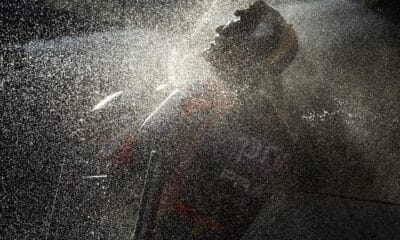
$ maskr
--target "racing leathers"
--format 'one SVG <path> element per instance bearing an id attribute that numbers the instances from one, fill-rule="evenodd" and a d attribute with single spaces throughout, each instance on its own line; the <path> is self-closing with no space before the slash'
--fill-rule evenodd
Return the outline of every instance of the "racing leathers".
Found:
<path id="1" fill-rule="evenodd" d="M 286 170 L 290 162 L 290 153 L 291 139 L 281 115 L 273 101 L 280 102 L 275 98 L 280 74 L 294 57 L 297 50 L 297 41 L 293 30 L 276 11 L 262 1 L 257 1 L 246 10 L 235 13 L 242 19 L 216 29 L 220 34 L 205 56 L 214 66 L 221 78 L 192 83 L 174 91 L 152 112 L 142 124 L 138 132 L 134 160 L 147 164 L 147 174 L 134 236 L 138 239 L 240 239 L 257 215 L 269 191 L 284 188 L 288 183 Z M 269 80 L 272 84 L 259 84 Z"/>
<path id="2" fill-rule="evenodd" d="M 290 141 L 271 105 L 261 103 L 253 96 L 246 98 L 239 98 L 218 82 L 210 81 L 201 84 L 201 90 L 197 87 L 186 91 L 178 90 L 173 93 L 142 126 L 142 138 L 146 147 L 145 156 L 139 157 L 150 160 L 146 186 L 152 193 L 144 193 L 143 209 L 152 208 L 154 210 L 142 214 L 139 223 L 151 224 L 153 227 L 138 235 L 146 239 L 182 239 L 239 239 L 256 216 L 268 192 L 278 188 L 284 187 L 286 170 L 290 158 L 289 151 Z M 161 183 L 153 183 L 158 177 Z M 149 204 L 155 199 L 155 203 Z"/>

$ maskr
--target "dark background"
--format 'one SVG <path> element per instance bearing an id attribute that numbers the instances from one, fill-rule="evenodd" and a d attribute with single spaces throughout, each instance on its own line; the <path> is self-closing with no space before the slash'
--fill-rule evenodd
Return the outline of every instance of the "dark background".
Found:
<path id="1" fill-rule="evenodd" d="M 172 14 L 178 14 L 172 11 L 177 5 L 184 6 L 190 6 L 197 3 L 194 1 L 175 1 L 171 0 L 149 1 L 131 1 L 127 0 L 111 1 L 102 0 L 96 1 L 60 1 L 38 0 L 31 1 L 18 0 L 14 1 L 4 1 L 0 4 L 1 10 L 1 22 L 2 26 L 0 34 L 0 41 L 3 43 L 11 43 L 27 41 L 42 38 L 52 38 L 67 35 L 73 35 L 105 30 L 115 27 L 124 27 L 127 19 L 136 20 L 149 25 L 153 25 L 165 21 Z M 393 21 L 399 21 L 400 17 L 400 3 L 395 0 L 357 0 L 372 10 L 380 14 Z M 302 2 L 301 0 L 293 1 L 273 1 L 274 3 L 279 2 Z"/>
<path id="2" fill-rule="evenodd" d="M 105 206 L 125 205 L 125 201 L 109 203 L 109 197 L 102 198 L 102 182 L 97 187 L 88 181 L 76 186 L 74 169 L 91 172 L 82 168 L 81 159 L 77 159 L 67 167 L 62 159 L 69 158 L 72 152 L 84 151 L 76 148 L 76 144 L 64 136 L 68 136 L 70 131 L 61 124 L 76 118 L 68 115 L 69 108 L 64 107 L 65 95 L 76 96 L 87 94 L 88 98 L 69 102 L 72 106 L 84 104 L 90 97 L 89 87 L 82 86 L 79 92 L 73 87 L 55 77 L 41 78 L 31 60 L 26 59 L 20 45 L 35 40 L 52 39 L 64 36 L 87 36 L 93 33 L 123 29 L 136 24 L 147 28 L 161 27 L 168 24 L 168 19 L 179 19 L 186 8 L 192 7 L 198 1 L 159 1 L 155 4 L 150 1 L 29 1 L 16 0 L 1 2 L 0 56 L 2 85 L 0 94 L 1 118 L 1 196 L 1 215 L 0 238 L 9 239 L 56 239 L 126 239 L 132 227 L 132 222 L 120 228 L 108 225 L 108 228 L 98 227 L 115 220 L 106 219 L 100 222 L 101 210 Z M 359 0 L 367 7 L 367 11 L 377 15 L 394 24 L 399 22 L 400 1 L 375 1 Z M 385 137 L 385 143 L 390 143 L 393 148 L 398 145 L 399 126 L 389 127 L 384 124 L 392 132 Z M 377 36 L 374 42 L 389 38 L 389 46 L 398 47 L 398 38 L 391 36 L 391 31 L 384 31 L 383 36 Z M 397 215 L 389 216 L 392 209 L 381 210 L 387 215 L 376 215 L 375 219 L 385 218 L 380 222 L 388 225 L 393 224 Z M 397 112 L 390 112 L 389 108 L 377 110 L 383 120 L 398 117 Z M 363 46 L 358 39 L 347 39 L 340 43 L 349 44 L 358 41 L 354 49 L 365 50 L 370 46 Z M 367 93 L 371 96 L 385 94 L 379 86 Z M 331 128 L 323 125 L 315 140 L 321 139 L 326 140 L 324 128 Z M 375 73 L 374 69 L 367 67 L 360 70 L 367 77 Z M 343 54 L 331 54 L 330 61 L 343 60 Z M 15 81 L 7 81 L 11 74 L 25 73 Z M 53 222 L 47 222 L 53 206 L 56 210 Z M 327 202 L 331 209 L 326 214 L 335 215 L 335 209 L 332 202 Z M 372 220 L 371 214 L 364 213 L 355 218 L 362 223 L 364 214 Z M 64 177 L 72 181 L 60 187 L 60 179 Z M 55 194 L 61 195 L 62 201 L 52 204 Z M 314 1 L 274 1 L 285 4 Z M 351 70 L 346 71 L 345 60 L 342 67 L 343 74 L 352 74 Z M 346 56 L 353 55 L 355 51 L 344 48 L 341 53 L 348 51 Z M 399 86 L 391 77 L 386 85 Z M 316 99 L 312 99 L 310 104 L 315 106 L 322 103 Z M 369 62 L 375 57 L 371 53 L 365 61 Z M 399 66 L 394 57 L 392 68 Z M 353 63 L 358 60 L 347 58 L 348 63 Z M 28 100 L 31 95 L 36 96 L 34 101 Z M 347 142 L 334 145 L 339 148 Z M 346 207 L 356 209 L 360 205 L 352 206 Z M 364 223 L 374 226 L 374 221 Z M 61 174 L 65 167 L 69 172 Z M 88 189 L 94 193 L 85 195 Z M 387 153 L 375 152 L 376 156 Z M 67 79 L 77 77 L 70 74 Z M 324 147 L 316 150 L 324 152 Z M 321 171 L 329 171 L 329 166 Z M 366 181 L 361 176 L 358 181 Z M 311 165 L 310 169 L 320 167 Z M 52 100 L 51 108 L 47 103 Z M 46 84 L 43 79 L 47 80 L 50 84 Z M 350 184 L 344 180 L 342 184 Z M 347 205 L 341 201 L 339 205 Z M 66 205 L 75 203 L 73 207 Z M 331 46 L 333 51 L 337 46 Z M 300 205 L 292 208 L 299 209 Z M 74 187 L 76 191 L 70 192 Z M 180 27 L 185 31 L 185 26 Z"/>

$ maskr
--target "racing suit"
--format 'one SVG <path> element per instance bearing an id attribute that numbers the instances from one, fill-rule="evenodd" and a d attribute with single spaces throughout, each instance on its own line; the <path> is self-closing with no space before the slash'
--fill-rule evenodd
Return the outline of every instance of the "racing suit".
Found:
<path id="1" fill-rule="evenodd" d="M 221 43 L 211 47 L 205 56 L 217 68 L 221 79 L 194 83 L 172 92 L 155 111 L 151 113 L 141 126 L 137 144 L 139 151 L 135 151 L 134 158 L 146 160 L 148 167 L 145 186 L 135 232 L 135 239 L 240 239 L 255 217 L 262 206 L 269 191 L 284 188 L 288 184 L 286 174 L 290 158 L 291 139 L 273 101 L 280 102 L 272 92 L 279 90 L 279 76 L 292 60 L 297 50 L 297 40 L 292 27 L 286 23 L 280 15 L 262 1 L 258 1 L 247 10 L 236 12 L 243 20 L 218 29 L 223 39 L 218 39 Z M 266 91 L 256 91 L 260 81 L 271 81 L 270 88 Z M 280 18 L 271 23 L 261 19 L 270 15 Z M 225 48 L 229 46 L 237 50 L 234 54 Z M 238 32 L 245 44 L 236 40 Z M 268 38 L 257 38 L 263 34 L 272 34 Z M 248 42 L 258 47 L 250 50 Z M 246 39 L 246 35 L 253 35 L 252 40 Z M 236 88 L 240 81 L 244 88 Z M 259 42 L 268 39 L 265 46 Z M 274 28 L 277 32 L 271 33 Z"/>

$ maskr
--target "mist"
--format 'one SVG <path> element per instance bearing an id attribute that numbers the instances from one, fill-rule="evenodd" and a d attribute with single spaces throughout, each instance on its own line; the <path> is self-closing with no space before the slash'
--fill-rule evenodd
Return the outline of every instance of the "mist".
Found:
<path id="1" fill-rule="evenodd" d="M 146 18 L 126 18 L 122 28 L 110 28 L 104 31 L 23 42 L 3 46 L 11 55 L 2 59 L 0 91 L 3 99 L 3 133 L 4 165 L 8 172 L 1 181 L 5 189 L 11 189 L 2 199 L 2 207 L 18 220 L 7 229 L 5 236 L 63 238 L 63 233 L 68 231 L 63 224 L 63 217 L 76 229 L 68 233 L 71 238 L 76 234 L 101 239 L 127 239 L 134 224 L 132 220 L 139 197 L 140 176 L 131 181 L 132 185 L 124 189 L 135 193 L 128 204 L 117 197 L 113 200 L 91 196 L 80 198 L 79 191 L 85 188 L 87 179 L 75 186 L 76 179 L 95 174 L 101 174 L 94 165 L 76 175 L 75 170 L 89 161 L 77 141 L 82 122 L 90 111 L 105 97 L 126 90 L 145 96 L 152 95 L 157 87 L 167 85 L 166 91 L 193 81 L 217 78 L 215 71 L 201 56 L 202 51 L 208 47 L 214 36 L 216 27 L 232 19 L 234 10 L 248 6 L 249 1 L 208 0 L 186 5 L 172 4 L 167 8 L 159 7 L 165 14 L 150 15 Z M 399 142 L 400 91 L 398 81 L 400 70 L 399 26 L 353 1 L 316 0 L 312 1 L 269 1 L 295 29 L 299 42 L 299 51 L 293 63 L 282 75 L 285 97 L 300 135 L 304 135 L 304 149 L 312 149 L 311 162 L 295 163 L 301 170 L 296 178 L 302 188 L 369 199 L 400 203 L 400 163 Z M 77 219 L 82 206 L 89 205 L 96 201 L 82 227 Z M 16 202 L 22 202 L 24 212 L 14 212 L 9 209 Z M 14 181 L 20 181 L 27 186 L 20 191 L 14 187 Z M 39 202 L 37 209 L 29 211 L 31 202 Z M 20 227 L 25 230 L 19 234 L 15 229 Z M 24 171 L 32 173 L 25 179 Z M 113 17 L 112 10 L 107 16 Z M 81 199 L 76 207 L 76 199 Z"/>

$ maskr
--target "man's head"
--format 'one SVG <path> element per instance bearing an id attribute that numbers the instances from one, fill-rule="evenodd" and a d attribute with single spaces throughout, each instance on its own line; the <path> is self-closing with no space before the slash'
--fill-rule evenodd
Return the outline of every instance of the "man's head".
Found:
<path id="1" fill-rule="evenodd" d="M 263 1 L 260 0 L 251 5 L 248 9 L 235 11 L 235 14 L 239 19 L 234 20 L 225 25 L 217 27 L 215 41 L 204 54 L 206 58 L 220 73 L 238 77 L 253 73 L 255 69 L 262 69 L 270 72 L 277 73 L 282 72 L 293 58 L 297 50 L 297 42 L 295 36 L 291 38 L 290 31 L 293 31 L 291 27 L 280 14 L 280 13 L 268 5 Z M 281 64 L 281 59 L 285 59 L 289 54 L 294 55 L 290 57 L 290 61 L 285 60 L 285 65 Z M 293 42 L 287 43 L 288 40 Z"/>

